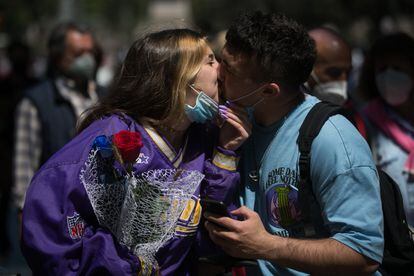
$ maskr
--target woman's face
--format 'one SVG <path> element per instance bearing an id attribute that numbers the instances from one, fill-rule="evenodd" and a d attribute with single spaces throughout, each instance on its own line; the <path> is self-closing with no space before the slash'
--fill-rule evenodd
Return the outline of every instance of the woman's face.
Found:
<path id="1" fill-rule="evenodd" d="M 217 82 L 218 74 L 218 63 L 211 49 L 208 48 L 207 52 L 203 59 L 201 68 L 196 76 L 193 84 L 194 88 L 198 90 L 198 91 L 202 91 L 217 102 L 218 102 L 218 80 Z"/>
<path id="2" fill-rule="evenodd" d="M 391 106 L 397 107 L 409 103 L 414 91 L 414 69 L 409 60 L 400 55 L 384 55 L 376 59 L 374 68 L 376 85 L 380 96 Z"/>

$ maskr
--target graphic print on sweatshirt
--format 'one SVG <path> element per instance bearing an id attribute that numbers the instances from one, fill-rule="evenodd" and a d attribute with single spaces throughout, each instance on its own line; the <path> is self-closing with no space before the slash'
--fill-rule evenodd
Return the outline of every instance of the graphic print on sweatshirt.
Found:
<path id="1" fill-rule="evenodd" d="M 295 224 L 300 220 L 301 213 L 298 199 L 297 178 L 296 170 L 284 167 L 279 167 L 269 172 L 266 183 L 266 189 L 265 194 L 268 219 L 272 226 L 285 228 Z"/>

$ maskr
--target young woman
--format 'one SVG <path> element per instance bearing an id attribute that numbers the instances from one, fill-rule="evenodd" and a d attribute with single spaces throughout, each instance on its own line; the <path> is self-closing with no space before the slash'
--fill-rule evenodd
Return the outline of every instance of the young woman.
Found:
<path id="1" fill-rule="evenodd" d="M 199 231 L 201 213 L 200 196 L 225 202 L 231 208 L 239 175 L 235 172 L 237 157 L 234 151 L 247 139 L 251 128 L 244 111 L 218 107 L 217 62 L 204 37 L 189 29 L 175 29 L 148 34 L 136 41 L 129 50 L 119 75 L 108 97 L 89 112 L 80 124 L 80 133 L 54 156 L 37 172 L 28 190 L 23 214 L 22 247 L 23 253 L 34 274 L 66 275 L 70 274 L 129 275 L 140 273 L 145 274 L 180 275 L 191 274 L 198 258 L 198 253 L 204 250 Z M 226 121 L 220 130 L 209 122 L 217 119 L 221 116 Z M 164 223 L 174 218 L 172 232 Z M 173 216 L 173 210 L 180 212 L 178 217 Z M 182 201 L 186 201 L 183 208 L 178 207 Z M 147 255 L 156 257 L 154 262 Z M 175 185 L 173 189 L 164 183 Z"/>

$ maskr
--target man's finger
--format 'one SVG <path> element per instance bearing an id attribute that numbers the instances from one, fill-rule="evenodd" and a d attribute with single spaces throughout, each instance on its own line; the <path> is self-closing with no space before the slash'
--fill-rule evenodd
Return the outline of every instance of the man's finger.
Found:
<path id="1" fill-rule="evenodd" d="M 246 219 L 248 219 L 255 215 L 255 213 L 254 211 L 250 209 L 245 206 L 243 206 L 237 209 L 232 211 L 231 213 L 232 215 L 241 216 Z"/>
<path id="2" fill-rule="evenodd" d="M 204 215 L 205 219 L 221 227 L 226 229 L 228 231 L 238 231 L 239 227 L 238 224 L 239 226 L 240 221 L 227 217 L 216 217 L 210 213 L 206 212 Z"/>
<path id="3" fill-rule="evenodd" d="M 216 243 L 220 243 L 220 245 L 226 243 L 230 244 L 229 241 L 238 241 L 239 237 L 240 236 L 236 233 L 222 227 L 215 225 L 212 222 L 206 221 L 205 226 L 209 232 L 210 236 L 213 240 Z"/>

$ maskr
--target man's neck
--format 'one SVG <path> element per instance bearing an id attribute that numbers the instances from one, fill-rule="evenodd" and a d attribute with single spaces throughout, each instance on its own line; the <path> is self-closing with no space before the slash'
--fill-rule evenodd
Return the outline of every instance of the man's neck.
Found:
<path id="1" fill-rule="evenodd" d="M 254 112 L 255 121 L 259 124 L 266 127 L 274 124 L 279 121 L 283 118 L 288 114 L 297 106 L 303 101 L 305 97 L 304 93 L 300 92 L 295 95 L 296 96 L 289 97 L 282 99 L 275 99 L 274 101 L 268 102 L 265 101 L 256 108 Z"/>

